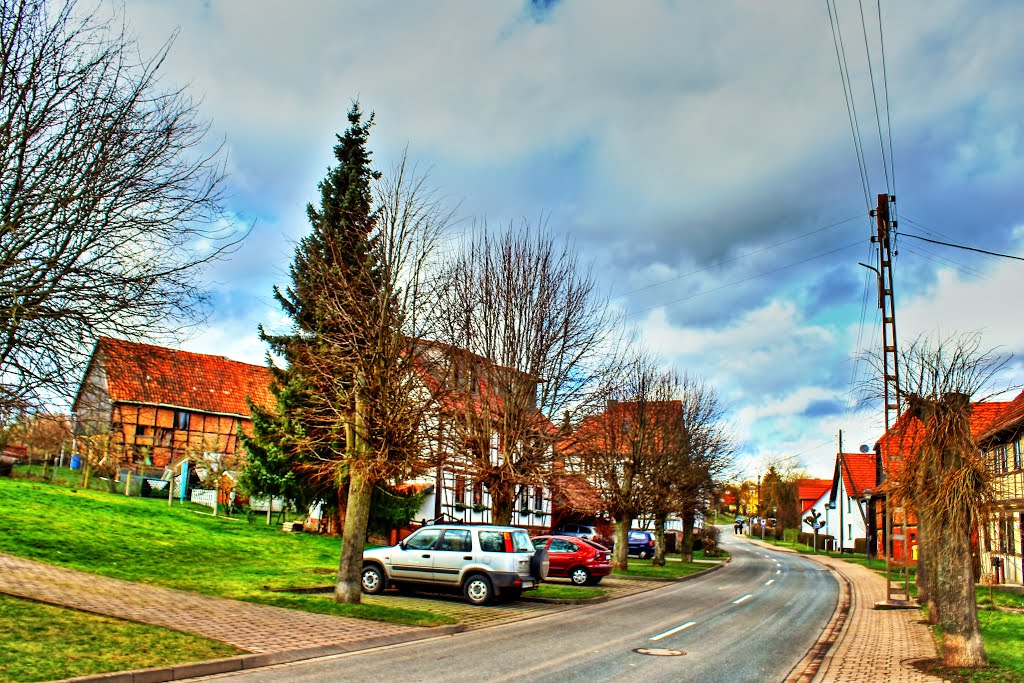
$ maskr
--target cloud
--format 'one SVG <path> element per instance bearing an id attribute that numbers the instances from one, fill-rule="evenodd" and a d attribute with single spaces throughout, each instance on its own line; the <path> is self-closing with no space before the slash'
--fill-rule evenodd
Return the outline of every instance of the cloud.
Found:
<path id="1" fill-rule="evenodd" d="M 857 10 L 842 3 L 840 9 L 871 186 L 862 190 L 826 12 L 820 5 L 775 6 L 742 0 L 707 3 L 564 3 L 558 2 L 306 3 L 288 7 L 242 0 L 188 3 L 127 0 L 126 15 L 149 53 L 178 25 L 181 31 L 166 66 L 167 83 L 188 83 L 230 148 L 230 209 L 257 226 L 242 250 L 210 273 L 219 308 L 201 344 L 248 358 L 258 356 L 254 324 L 272 319 L 271 285 L 285 281 L 294 241 L 309 229 L 303 211 L 331 159 L 331 146 L 353 97 L 378 116 L 371 140 L 375 160 L 385 169 L 407 145 L 413 158 L 433 165 L 433 178 L 466 216 L 501 226 L 522 217 L 572 237 L 620 305 L 638 322 L 646 342 L 682 367 L 704 374 L 733 404 L 748 445 L 745 458 L 806 452 L 828 471 L 837 429 L 851 429 L 862 442 L 878 437 L 878 413 L 856 413 L 849 405 L 852 356 L 878 339 L 875 296 L 858 261 L 871 263 L 868 210 L 886 188 Z M 1024 3 L 935 0 L 926 12 L 907 2 L 884 7 L 888 96 L 880 101 L 883 124 L 891 114 L 896 172 L 887 189 L 896 193 L 900 232 L 1018 253 L 1024 216 L 1018 193 L 1024 182 L 1024 92 L 1018 86 L 1024 64 L 1017 28 L 1024 22 Z M 1019 267 L 899 237 L 896 243 L 896 296 L 901 340 L 925 329 L 982 329 L 993 344 L 1019 351 L 1024 334 L 1003 302 L 1020 288 Z M 813 232 L 856 215 L 859 220 Z"/>

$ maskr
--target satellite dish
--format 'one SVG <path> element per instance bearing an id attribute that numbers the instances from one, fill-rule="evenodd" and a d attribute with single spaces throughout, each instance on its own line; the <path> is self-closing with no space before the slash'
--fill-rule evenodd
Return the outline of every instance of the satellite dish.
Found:
<path id="1" fill-rule="evenodd" d="M 868 445 L 861 445 L 859 449 L 862 454 L 867 454 L 870 450 L 870 449 Z"/>

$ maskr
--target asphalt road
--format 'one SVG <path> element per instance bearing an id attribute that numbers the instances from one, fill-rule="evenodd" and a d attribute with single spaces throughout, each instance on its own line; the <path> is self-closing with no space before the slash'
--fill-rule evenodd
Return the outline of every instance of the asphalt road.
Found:
<path id="1" fill-rule="evenodd" d="M 838 601 L 838 585 L 826 569 L 799 556 L 762 549 L 732 535 L 731 528 L 723 531 L 722 540 L 734 558 L 728 566 L 701 578 L 613 601 L 510 624 L 431 640 L 212 678 L 233 683 L 277 681 L 316 683 L 331 681 L 585 681 L 701 681 L 730 683 L 782 681 L 821 633 Z M 651 656 L 635 651 L 646 648 L 686 653 L 669 656 Z"/>

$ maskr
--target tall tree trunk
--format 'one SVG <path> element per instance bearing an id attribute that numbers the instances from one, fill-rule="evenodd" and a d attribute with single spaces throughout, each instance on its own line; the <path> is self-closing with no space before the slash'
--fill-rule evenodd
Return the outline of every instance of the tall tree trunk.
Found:
<path id="1" fill-rule="evenodd" d="M 682 560 L 685 562 L 693 562 L 693 547 L 695 516 L 695 510 L 691 507 L 687 507 L 682 514 L 682 529 L 683 533 L 681 546 Z"/>
<path id="2" fill-rule="evenodd" d="M 360 582 L 364 547 L 373 488 L 373 484 L 360 467 L 351 467 L 349 489 L 338 575 L 335 591 L 335 601 L 339 603 L 359 604 L 361 600 L 361 586 Z"/>
<path id="3" fill-rule="evenodd" d="M 623 515 L 615 520 L 614 545 L 612 559 L 612 566 L 613 570 L 626 570 L 628 567 L 628 542 L 629 532 L 632 522 L 632 517 L 628 515 Z"/>
<path id="4" fill-rule="evenodd" d="M 652 562 L 653 566 L 661 567 L 665 566 L 665 530 L 667 519 L 667 513 L 659 513 L 655 515 L 654 521 L 655 553 Z"/>
<path id="5" fill-rule="evenodd" d="M 364 459 L 368 449 L 365 439 L 365 409 L 361 389 L 365 380 L 360 375 L 356 379 L 356 391 L 353 418 L 346 426 L 346 441 L 349 464 L 349 483 L 342 538 L 342 545 L 334 600 L 339 603 L 356 604 L 361 603 L 361 576 L 363 553 L 373 488 L 373 483 L 364 468 Z"/>
<path id="6" fill-rule="evenodd" d="M 965 509 L 949 510 L 948 532 L 944 534 L 935 557 L 937 561 L 935 590 L 939 606 L 939 617 L 943 632 L 942 646 L 943 665 L 957 667 L 985 667 L 987 663 L 978 620 L 970 544 L 969 511 Z"/>
<path id="7" fill-rule="evenodd" d="M 936 581 L 936 536 L 933 532 L 932 523 L 926 514 L 918 514 L 918 556 L 916 578 L 916 583 L 918 590 L 918 602 L 927 608 L 927 621 L 934 626 L 940 623 L 940 612 L 936 597 L 935 585 Z"/>
<path id="8" fill-rule="evenodd" d="M 511 524 L 514 504 L 514 499 L 515 485 L 500 481 L 487 487 L 491 497 L 491 520 L 494 525 L 507 525 Z"/>

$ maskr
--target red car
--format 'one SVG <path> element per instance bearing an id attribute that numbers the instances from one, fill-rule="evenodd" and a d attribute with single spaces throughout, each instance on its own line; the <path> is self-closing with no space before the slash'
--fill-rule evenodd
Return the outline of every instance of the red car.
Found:
<path id="1" fill-rule="evenodd" d="M 567 577 L 576 585 L 597 585 L 603 577 L 611 574 L 611 551 L 598 543 L 577 537 L 546 535 L 532 538 L 532 542 L 536 550 L 547 549 L 550 566 L 548 577 Z"/>

